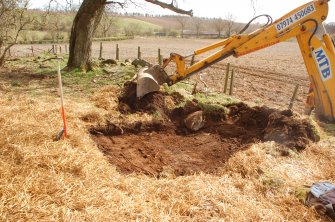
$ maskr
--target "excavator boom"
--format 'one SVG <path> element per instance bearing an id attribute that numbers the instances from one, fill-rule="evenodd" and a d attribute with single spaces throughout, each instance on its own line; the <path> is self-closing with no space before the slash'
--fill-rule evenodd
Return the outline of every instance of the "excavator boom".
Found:
<path id="1" fill-rule="evenodd" d="M 224 59 L 230 56 L 238 57 L 266 48 L 294 37 L 296 37 L 305 63 L 311 84 L 311 88 L 307 103 L 309 109 L 315 108 L 316 112 L 327 119 L 333 121 L 335 120 L 335 78 L 332 71 L 335 70 L 335 52 L 334 45 L 324 28 L 322 23 L 326 20 L 328 13 L 328 0 L 315 0 L 301 6 L 290 12 L 273 23 L 271 16 L 265 15 L 268 19 L 268 23 L 261 28 L 249 34 L 242 34 L 254 19 L 248 23 L 246 27 L 240 33 L 218 42 L 200 49 L 195 50 L 191 56 L 199 55 L 213 50 L 217 50 L 213 54 L 193 64 L 187 65 L 186 57 L 180 55 L 175 53 L 171 53 L 169 58 L 164 60 L 163 67 L 155 66 L 141 71 L 138 76 L 137 91 L 137 96 L 141 97 L 150 92 L 159 90 L 159 86 L 164 83 L 171 85 L 191 76 L 207 67 Z M 164 70 L 171 62 L 175 63 L 176 68 L 175 72 L 169 75 Z"/>

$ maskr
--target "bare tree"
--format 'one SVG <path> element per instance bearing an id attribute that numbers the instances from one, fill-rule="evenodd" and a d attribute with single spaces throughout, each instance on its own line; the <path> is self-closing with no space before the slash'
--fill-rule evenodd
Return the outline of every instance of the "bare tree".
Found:
<path id="1" fill-rule="evenodd" d="M 74 19 L 74 20 L 71 32 L 70 43 L 70 51 L 68 63 L 68 68 L 72 68 L 91 69 L 91 51 L 93 35 L 97 28 L 101 20 L 105 6 L 110 4 L 114 5 L 118 5 L 120 7 L 126 7 L 127 3 L 135 3 L 131 0 L 110 1 L 106 0 L 84 0 L 81 5 Z M 192 15 L 192 10 L 187 11 L 179 8 L 175 5 L 175 1 L 168 3 L 156 0 L 143 0 L 146 2 L 154 4 L 159 6 L 173 11 L 177 13 L 183 14 Z"/>
<path id="2" fill-rule="evenodd" d="M 54 10 L 56 5 L 58 10 L 60 6 L 62 9 L 63 10 L 69 12 L 73 12 L 77 11 L 78 7 L 78 4 L 75 3 L 74 0 L 49 0 L 49 4 L 47 6 L 47 11 Z M 80 6 L 80 1 L 76 1 Z"/>
<path id="3" fill-rule="evenodd" d="M 50 33 L 52 40 L 52 41 L 57 42 L 65 37 L 62 36 L 63 25 L 64 26 L 63 22 L 59 19 L 59 16 L 61 16 L 60 12 L 56 12 L 56 11 L 49 14 L 48 25 L 47 24 L 48 29 L 49 34 Z"/>
<path id="4" fill-rule="evenodd" d="M 196 33 L 196 37 L 199 38 L 200 34 L 203 24 L 203 22 L 201 18 L 199 17 L 193 17 L 193 22 Z"/>
<path id="5" fill-rule="evenodd" d="M 139 35 L 141 32 L 141 28 L 139 24 L 137 23 L 131 23 L 126 27 L 124 28 L 124 32 L 126 36 L 132 36 Z"/>
<path id="6" fill-rule="evenodd" d="M 73 0 L 66 0 L 67 5 L 66 3 L 66 5 L 68 10 L 72 10 L 73 6 L 74 8 L 74 4 Z"/>
<path id="7" fill-rule="evenodd" d="M 231 35 L 233 31 L 233 28 L 235 24 L 235 17 L 230 13 L 228 13 L 225 18 L 225 23 L 226 23 L 225 25 L 226 31 L 225 35 L 226 33 L 226 37 L 232 36 Z"/>
<path id="8" fill-rule="evenodd" d="M 17 43 L 20 32 L 22 32 L 26 26 L 32 22 L 31 18 L 27 16 L 27 9 L 29 0 L 0 0 L 0 6 L 1 4 L 0 11 L 0 67 L 4 65 L 7 53 L 11 47 Z"/>
<path id="9" fill-rule="evenodd" d="M 221 18 L 215 18 L 213 21 L 213 26 L 215 30 L 218 34 L 218 38 L 220 38 L 225 27 L 225 21 Z"/>
<path id="10" fill-rule="evenodd" d="M 176 16 L 176 19 L 179 24 L 180 24 L 181 30 L 181 36 L 183 39 L 184 35 L 184 31 L 186 26 L 188 22 L 188 17 L 184 16 Z"/>
<path id="11" fill-rule="evenodd" d="M 328 33 L 332 35 L 334 35 L 335 33 L 335 23 L 333 22 L 325 24 L 325 27 Z"/>
<path id="12" fill-rule="evenodd" d="M 102 16 L 102 18 L 99 24 L 98 30 L 99 29 L 100 36 L 105 37 L 107 37 L 108 34 L 111 30 L 115 26 L 117 22 L 117 18 L 115 14 L 111 11 L 107 10 L 105 10 Z"/>

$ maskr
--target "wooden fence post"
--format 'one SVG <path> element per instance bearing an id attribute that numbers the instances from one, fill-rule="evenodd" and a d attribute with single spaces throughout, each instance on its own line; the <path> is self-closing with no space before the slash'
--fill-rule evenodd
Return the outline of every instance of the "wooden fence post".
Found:
<path id="1" fill-rule="evenodd" d="M 63 47 L 59 46 L 59 51 L 61 55 L 62 53 L 62 48 Z"/>
<path id="2" fill-rule="evenodd" d="M 230 95 L 234 94 L 233 93 L 233 88 L 234 74 L 234 68 L 231 73 L 230 85 L 229 94 Z"/>
<path id="3" fill-rule="evenodd" d="M 195 60 L 195 55 L 192 55 L 191 61 L 190 65 L 192 66 L 194 64 Z"/>
<path id="4" fill-rule="evenodd" d="M 161 54 L 161 50 L 159 47 L 158 52 L 158 62 L 161 67 L 162 64 L 162 58 Z"/>
<path id="5" fill-rule="evenodd" d="M 299 87 L 299 85 L 296 85 L 291 99 L 290 102 L 288 109 L 292 110 L 291 109 L 293 108 L 293 104 L 296 98 Z"/>
<path id="6" fill-rule="evenodd" d="M 224 93 L 228 92 L 227 91 L 228 82 L 229 76 L 230 67 L 230 63 L 227 64 L 225 79 L 224 88 Z"/>
<path id="7" fill-rule="evenodd" d="M 117 43 L 116 46 L 116 60 L 119 60 L 119 47 Z"/>
<path id="8" fill-rule="evenodd" d="M 138 48 L 138 54 L 137 58 L 140 59 L 141 59 L 141 49 L 139 45 Z"/>
<path id="9" fill-rule="evenodd" d="M 103 46 L 101 41 L 100 44 L 100 46 L 99 59 L 102 59 L 103 50 Z"/>
<path id="10" fill-rule="evenodd" d="M 191 96 L 192 95 L 196 94 L 196 90 L 197 86 L 198 83 L 196 82 L 193 88 L 192 92 Z"/>
<path id="11" fill-rule="evenodd" d="M 31 46 L 32 55 L 34 58 L 34 50 L 33 46 Z"/>

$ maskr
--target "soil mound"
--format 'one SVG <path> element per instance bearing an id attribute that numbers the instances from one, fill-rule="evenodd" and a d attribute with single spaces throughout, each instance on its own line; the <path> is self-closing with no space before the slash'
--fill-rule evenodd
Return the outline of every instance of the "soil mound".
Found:
<path id="1" fill-rule="evenodd" d="M 282 144 L 290 148 L 298 150 L 304 149 L 311 141 L 316 143 L 320 139 L 318 135 L 314 132 L 313 127 L 309 122 L 293 114 L 292 110 L 286 110 L 280 111 L 273 109 L 265 107 L 250 107 L 243 103 L 239 103 L 230 107 L 230 112 L 229 114 L 230 118 L 234 119 L 235 124 L 245 128 L 257 131 L 259 131 L 261 135 L 262 141 L 274 141 L 278 143 Z"/>
<path id="2" fill-rule="evenodd" d="M 264 141 L 273 141 L 286 145 L 284 146 L 293 147 L 299 150 L 304 149 L 309 143 L 311 141 L 315 142 L 320 140 L 319 136 L 313 131 L 313 126 L 305 120 L 298 118 L 293 115 L 292 111 L 287 110 L 280 112 L 274 112 L 270 114 L 268 118 L 268 122 L 267 126 L 264 131 Z"/>
<path id="3" fill-rule="evenodd" d="M 247 105 L 243 103 L 239 103 L 234 105 L 229 106 L 230 111 L 229 113 L 229 117 L 234 120 L 235 124 L 241 125 L 248 128 L 264 129 L 267 125 L 268 121 L 268 118 L 271 113 L 275 112 L 275 110 L 264 106 L 265 107 L 260 107 L 258 106 L 254 107 L 250 107 Z"/>
<path id="4" fill-rule="evenodd" d="M 153 92 L 146 95 L 139 100 L 136 96 L 136 83 L 132 82 L 127 82 L 124 86 L 120 95 L 118 98 L 119 102 L 119 109 L 121 113 L 130 112 L 132 113 L 137 112 L 144 112 L 152 114 L 157 112 L 166 118 L 170 115 L 172 108 L 184 101 L 182 96 L 178 93 L 174 93 L 170 95 L 162 92 Z"/>
<path id="5" fill-rule="evenodd" d="M 173 95 L 166 95 L 160 91 L 146 95 L 141 101 L 133 98 L 129 93 L 123 94 L 119 97 L 119 102 L 127 105 L 129 112 L 142 112 L 153 113 L 158 112 L 162 113 L 163 120 L 147 123 L 140 122 L 117 126 L 109 122 L 103 127 L 98 127 L 91 130 L 92 137 L 101 150 L 120 171 L 126 173 L 139 172 L 156 177 L 163 177 L 168 171 L 176 176 L 185 175 L 201 172 L 214 173 L 237 151 L 248 148 L 254 143 L 265 141 L 275 141 L 296 150 L 300 150 L 307 146 L 311 141 L 317 141 L 318 139 L 308 122 L 297 117 L 290 111 L 280 111 L 263 107 L 250 107 L 243 103 L 228 106 L 229 111 L 227 115 L 223 110 L 203 111 L 205 122 L 203 128 L 196 132 L 188 130 L 185 126 L 184 120 L 188 115 L 202 109 L 196 101 L 189 101 L 182 107 L 175 108 L 177 103 L 184 101 L 179 94 Z M 130 84 L 126 90 L 134 91 L 134 85 Z"/>

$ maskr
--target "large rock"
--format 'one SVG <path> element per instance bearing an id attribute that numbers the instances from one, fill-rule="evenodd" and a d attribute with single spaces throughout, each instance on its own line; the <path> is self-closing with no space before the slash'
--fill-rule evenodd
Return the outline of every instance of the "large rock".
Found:
<path id="1" fill-rule="evenodd" d="M 131 64 L 135 66 L 135 67 L 139 66 L 144 67 L 150 67 L 151 65 L 150 63 L 142 59 L 135 59 Z"/>
<path id="2" fill-rule="evenodd" d="M 113 59 L 106 59 L 108 60 L 104 60 L 100 63 L 102 64 L 105 65 L 109 64 L 107 65 L 116 65 L 117 63 L 117 61 Z"/>
<path id="3" fill-rule="evenodd" d="M 204 127 L 205 123 L 205 120 L 203 115 L 203 111 L 199 110 L 201 111 L 197 111 L 190 114 L 184 119 L 185 126 L 190 130 L 195 131 L 197 131 Z"/>

